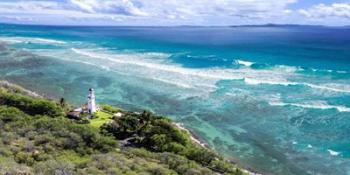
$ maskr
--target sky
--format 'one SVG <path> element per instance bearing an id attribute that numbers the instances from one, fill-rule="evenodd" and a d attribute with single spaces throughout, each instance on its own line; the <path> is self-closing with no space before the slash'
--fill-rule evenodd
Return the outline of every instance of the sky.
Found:
<path id="1" fill-rule="evenodd" d="M 255 25 L 271 23 L 280 24 L 298 24 L 339 26 L 350 25 L 350 0 L 0 0 L 0 22 L 5 23 L 35 24 L 56 25 L 84 25 L 95 26 L 99 25 L 118 26 L 170 26 L 187 25 L 210 26 L 247 25 Z"/>

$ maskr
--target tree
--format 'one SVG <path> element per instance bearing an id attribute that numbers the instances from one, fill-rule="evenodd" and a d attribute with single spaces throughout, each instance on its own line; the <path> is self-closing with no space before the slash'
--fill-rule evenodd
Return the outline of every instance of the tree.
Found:
<path id="1" fill-rule="evenodd" d="M 59 102 L 61 107 L 64 108 L 66 107 L 66 103 L 65 98 L 62 97 L 62 99 L 61 97 Z"/>

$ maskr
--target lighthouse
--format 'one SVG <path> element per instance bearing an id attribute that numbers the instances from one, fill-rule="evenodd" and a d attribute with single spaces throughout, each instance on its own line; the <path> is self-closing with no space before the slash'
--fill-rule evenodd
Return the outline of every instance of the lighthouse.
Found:
<path id="1" fill-rule="evenodd" d="M 88 97 L 88 103 L 87 105 L 88 109 L 88 113 L 90 114 L 94 114 L 92 113 L 96 112 L 96 105 L 94 91 L 91 87 L 89 90 Z"/>

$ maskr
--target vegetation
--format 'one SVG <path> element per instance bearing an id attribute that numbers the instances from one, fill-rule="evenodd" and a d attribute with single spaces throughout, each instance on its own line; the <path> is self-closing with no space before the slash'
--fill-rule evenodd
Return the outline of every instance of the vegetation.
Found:
<path id="1" fill-rule="evenodd" d="M 241 172 L 231 164 L 222 160 L 224 159 L 212 151 L 199 145 L 194 143 L 190 138 L 189 133 L 179 129 L 168 119 L 160 116 L 156 116 L 149 112 L 145 111 L 141 114 L 133 113 L 126 113 L 125 116 L 118 118 L 119 117 L 114 118 L 112 122 L 105 123 L 101 128 L 102 132 L 106 135 L 111 134 L 119 140 L 128 140 L 124 144 L 143 148 L 155 152 L 170 152 L 182 156 L 214 171 L 229 174 L 241 174 Z"/>
<path id="2" fill-rule="evenodd" d="M 99 128 L 105 123 L 112 118 L 112 115 L 109 113 L 101 111 L 99 111 L 97 112 L 93 115 L 91 120 L 90 121 L 91 126 L 96 127 L 94 128 Z"/>
<path id="3" fill-rule="evenodd" d="M 126 174 L 130 175 L 143 174 L 169 175 L 174 174 L 196 175 L 217 174 L 215 173 L 239 175 L 243 173 L 231 164 L 225 161 L 219 156 L 207 149 L 194 144 L 187 133 L 176 128 L 168 119 L 146 112 L 139 114 L 127 112 L 108 106 L 103 106 L 103 111 L 96 113 L 89 123 L 68 119 L 64 112 L 67 106 L 64 100 L 57 102 L 51 101 L 41 98 L 30 97 L 22 92 L 0 87 L 0 174 L 24 174 L 28 175 L 35 174 L 76 174 L 80 175 L 91 174 Z M 125 116 L 111 119 L 113 112 L 123 112 Z"/>
<path id="4" fill-rule="evenodd" d="M 119 108 L 114 107 L 110 105 L 104 104 L 100 105 L 100 106 L 103 110 L 104 111 L 108 113 L 112 113 L 123 112 L 123 110 Z"/>
<path id="5" fill-rule="evenodd" d="M 46 115 L 52 117 L 56 117 L 63 116 L 64 112 L 62 108 L 57 104 L 51 101 L 50 101 L 43 99 L 35 99 L 31 97 L 22 95 L 17 93 L 11 93 L 7 91 L 1 89 L 0 94 L 1 98 L 0 101 L 0 105 L 6 105 L 18 108 L 19 109 L 26 113 L 30 114 L 31 115 Z"/>

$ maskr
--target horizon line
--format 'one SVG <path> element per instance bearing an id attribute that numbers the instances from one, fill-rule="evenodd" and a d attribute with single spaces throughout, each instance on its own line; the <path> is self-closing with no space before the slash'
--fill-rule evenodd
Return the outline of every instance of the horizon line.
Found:
<path id="1" fill-rule="evenodd" d="M 9 25 L 30 26 L 36 26 L 65 27 L 165 27 L 163 28 L 172 27 L 200 27 L 204 28 L 225 27 L 322 27 L 339 28 L 350 27 L 350 25 L 338 25 L 340 26 L 326 25 L 306 24 L 287 24 L 289 23 L 282 24 L 274 23 L 256 24 L 252 24 L 232 25 L 83 25 L 85 24 L 80 25 L 60 24 L 34 24 L 18 23 L 14 23 L 0 22 L 0 25 Z"/>

